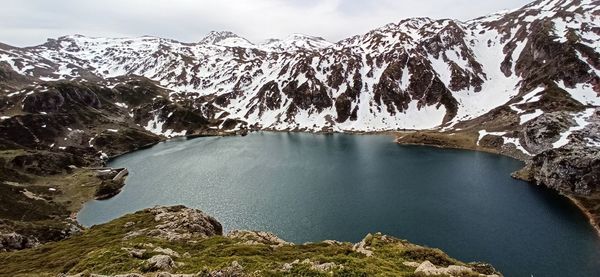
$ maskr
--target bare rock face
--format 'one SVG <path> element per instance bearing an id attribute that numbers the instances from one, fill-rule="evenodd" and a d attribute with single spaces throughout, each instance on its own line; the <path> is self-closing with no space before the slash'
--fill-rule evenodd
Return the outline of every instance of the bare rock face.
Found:
<path id="1" fill-rule="evenodd" d="M 557 141 L 562 133 L 569 129 L 569 127 L 576 125 L 575 121 L 571 118 L 567 112 L 555 112 L 544 114 L 526 123 L 522 132 L 522 140 L 526 148 L 533 154 L 537 154 L 547 149 L 552 149 L 552 143 Z"/>
<path id="2" fill-rule="evenodd" d="M 568 144 L 560 148 L 545 147 L 544 151 L 535 156 L 520 173 L 526 175 L 524 179 L 529 179 L 540 185 L 544 185 L 564 193 L 585 196 L 600 193 L 600 113 L 596 109 L 586 121 L 575 123 L 573 119 L 560 113 L 552 113 L 541 116 L 534 121 L 541 122 L 537 129 L 527 130 L 526 133 L 537 134 L 529 141 L 536 141 L 556 142 L 559 137 L 567 134 Z M 565 129 L 576 128 L 569 134 Z"/>
<path id="3" fill-rule="evenodd" d="M 24 98 L 23 103 L 23 110 L 27 112 L 34 113 L 45 112 L 49 113 L 56 112 L 76 106 L 81 107 L 88 107 L 98 109 L 102 107 L 98 96 L 91 88 L 83 86 L 74 86 L 66 83 L 64 84 L 58 84 L 52 89 L 45 91 L 41 91 Z"/>
<path id="4" fill-rule="evenodd" d="M 369 257 L 373 255 L 373 252 L 370 246 L 373 239 L 373 235 L 371 234 L 367 234 L 362 240 L 354 245 L 353 248 L 354 251 L 365 255 L 365 256 Z"/>
<path id="5" fill-rule="evenodd" d="M 600 191 L 600 148 L 577 145 L 573 145 L 557 149 L 552 149 L 544 152 L 534 157 L 531 166 L 532 175 L 538 184 L 542 184 L 559 191 L 567 192 L 582 195 L 589 195 Z"/>
<path id="6" fill-rule="evenodd" d="M 8 233 L 4 234 L 0 233 L 0 252 L 4 252 L 8 251 L 19 250 L 30 248 L 37 246 L 40 243 L 34 238 L 29 238 L 17 233 Z"/>
<path id="7" fill-rule="evenodd" d="M 223 234 L 223 229 L 220 223 L 214 218 L 198 210 L 187 208 L 183 206 L 176 206 L 172 207 L 156 207 L 144 211 L 152 213 L 155 217 L 155 221 L 159 223 L 154 229 L 147 231 L 148 235 L 161 238 L 172 241 L 196 238 L 204 238 Z"/>

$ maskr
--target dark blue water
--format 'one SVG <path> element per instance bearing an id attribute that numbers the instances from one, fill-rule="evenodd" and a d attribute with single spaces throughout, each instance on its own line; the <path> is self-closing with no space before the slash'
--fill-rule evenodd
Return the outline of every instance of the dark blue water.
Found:
<path id="1" fill-rule="evenodd" d="M 452 256 L 465 261 L 484 261 L 492 263 L 507 276 L 600 276 L 600 241 L 583 215 L 566 199 L 550 191 L 511 178 L 510 173 L 520 168 L 521 162 L 505 157 L 477 152 L 397 145 L 390 136 L 326 135 L 275 133 L 259 133 L 245 137 L 205 138 L 173 141 L 120 157 L 111 162 L 112 167 L 127 167 L 130 171 L 125 190 L 111 200 L 89 202 L 78 216 L 83 225 L 99 224 L 131 212 L 156 205 L 182 204 L 203 210 L 216 217 L 227 230 L 238 229 L 268 230 L 292 242 L 320 241 L 327 239 L 358 242 L 366 233 L 379 231 L 420 244 L 440 248 Z"/>

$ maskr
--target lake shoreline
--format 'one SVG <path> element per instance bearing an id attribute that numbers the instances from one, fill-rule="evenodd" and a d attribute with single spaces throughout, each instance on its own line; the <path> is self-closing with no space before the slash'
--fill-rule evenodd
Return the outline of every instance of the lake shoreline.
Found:
<path id="1" fill-rule="evenodd" d="M 413 132 L 397 132 L 395 142 L 401 145 L 406 145 L 423 146 L 434 147 L 444 149 L 454 149 L 472 151 L 488 153 L 500 155 L 519 160 L 525 163 L 529 162 L 532 157 L 526 158 L 522 155 L 514 155 L 514 153 L 501 151 L 497 149 L 480 147 L 474 144 L 452 145 L 436 144 L 413 142 L 403 142 L 401 135 L 415 133 L 420 131 L 415 131 Z M 567 198 L 574 205 L 578 208 L 583 215 L 587 218 L 589 223 L 594 230 L 598 237 L 600 237 L 600 224 L 593 212 L 574 196 L 564 192 L 551 189 L 555 192 Z M 517 176 L 519 171 L 528 168 L 525 164 L 522 169 L 513 173 L 511 177 L 525 181 L 532 185 L 537 185 L 534 181 L 523 178 Z M 445 134 L 441 132 L 435 132 L 438 134 Z"/>
<path id="2" fill-rule="evenodd" d="M 538 194 L 538 190 L 525 184 L 520 182 L 512 181 L 511 178 L 504 178 L 504 176 L 508 177 L 513 170 L 518 170 L 522 165 L 520 161 L 511 157 L 507 159 L 500 157 L 506 157 L 506 155 L 496 155 L 498 154 L 487 151 L 476 151 L 479 152 L 486 152 L 493 155 L 484 155 L 473 153 L 467 153 L 475 151 L 474 149 L 462 149 L 455 147 L 440 147 L 439 145 L 413 144 L 419 146 L 426 146 L 424 147 L 402 147 L 398 146 L 394 147 L 395 143 L 394 137 L 399 133 L 393 132 L 370 134 L 374 136 L 364 135 L 353 136 L 354 134 L 335 133 L 332 137 L 325 134 L 315 134 L 303 132 L 259 132 L 250 135 L 244 138 L 238 137 L 232 137 L 230 138 L 226 137 L 222 139 L 218 138 L 208 138 L 197 140 L 195 143 L 193 138 L 188 139 L 173 139 L 173 142 L 162 143 L 154 147 L 150 150 L 142 151 L 143 153 L 125 157 L 121 159 L 121 158 L 108 165 L 114 167 L 126 167 L 136 172 L 135 178 L 131 177 L 127 181 L 129 188 L 122 191 L 127 195 L 123 195 L 114 201 L 102 204 L 102 203 L 93 204 L 86 207 L 87 212 L 82 213 L 81 218 L 82 222 L 86 225 L 100 224 L 118 216 L 124 213 L 128 213 L 149 206 L 139 205 L 143 203 L 140 203 L 126 206 L 129 208 L 105 208 L 103 207 L 120 206 L 129 200 L 126 199 L 135 199 L 130 197 L 137 197 L 143 190 L 148 194 L 155 195 L 154 190 L 145 190 L 143 184 L 147 181 L 153 184 L 151 187 L 155 187 L 160 184 L 168 184 L 164 188 L 160 188 L 156 191 L 163 191 L 171 187 L 170 191 L 187 191 L 191 192 L 192 187 L 188 186 L 184 184 L 195 184 L 194 183 L 200 184 L 205 183 L 201 188 L 198 188 L 200 194 L 205 195 L 213 200 L 212 196 L 218 196 L 218 202 L 223 203 L 221 196 L 234 202 L 244 206 L 247 201 L 239 201 L 237 195 L 239 194 L 233 191 L 240 191 L 236 189 L 238 183 L 243 184 L 241 183 L 254 184 L 263 184 L 262 179 L 256 179 L 253 177 L 256 173 L 260 175 L 262 171 L 247 171 L 244 166 L 240 167 L 239 164 L 243 164 L 247 163 L 251 160 L 262 161 L 258 163 L 266 168 L 273 169 L 269 163 L 263 163 L 267 158 L 275 161 L 275 164 L 281 164 L 282 161 L 279 160 L 278 156 L 289 157 L 294 157 L 299 153 L 303 153 L 300 157 L 304 157 L 303 164 L 309 164 L 314 165 L 314 159 L 323 161 L 329 166 L 338 164 L 347 169 L 346 171 L 332 170 L 336 168 L 332 168 L 328 169 L 329 172 L 333 172 L 333 174 L 340 174 L 340 172 L 346 172 L 350 173 L 342 175 L 349 176 L 350 180 L 343 179 L 341 180 L 337 178 L 333 179 L 312 179 L 306 184 L 322 184 L 328 180 L 338 180 L 331 182 L 342 184 L 347 184 L 353 189 L 348 191 L 355 192 L 361 191 L 367 195 L 357 199 L 369 200 L 369 202 L 362 202 L 360 210 L 369 209 L 371 206 L 371 210 L 379 207 L 379 204 L 370 202 L 370 199 L 379 199 L 378 202 L 383 203 L 393 203 L 383 199 L 387 197 L 380 198 L 373 194 L 374 193 L 384 188 L 376 184 L 370 185 L 364 182 L 354 185 L 350 185 L 354 180 L 361 182 L 360 180 L 350 176 L 358 176 L 351 172 L 356 172 L 356 174 L 368 176 L 383 176 L 382 174 L 386 172 L 392 173 L 387 179 L 399 180 L 398 178 L 399 174 L 406 176 L 406 174 L 413 176 L 428 176 L 426 175 L 418 174 L 415 170 L 415 168 L 428 168 L 423 166 L 423 161 L 433 166 L 432 162 L 444 165 L 441 169 L 443 171 L 438 171 L 437 166 L 429 169 L 426 171 L 433 172 L 438 172 L 441 174 L 447 170 L 453 168 L 448 176 L 456 176 L 451 172 L 459 172 L 457 170 L 466 170 L 463 172 L 496 172 L 491 175 L 482 175 L 476 173 L 477 176 L 481 176 L 484 178 L 478 178 L 476 182 L 459 192 L 461 195 L 466 194 L 472 194 L 473 196 L 482 195 L 480 196 L 487 195 L 495 199 L 490 199 L 490 201 L 483 201 L 477 197 L 470 197 L 465 199 L 468 203 L 472 202 L 485 210 L 488 206 L 484 203 L 498 203 L 503 202 L 497 197 L 503 195 L 502 193 L 498 194 L 498 192 L 505 191 L 504 186 L 498 185 L 503 182 L 507 184 L 514 184 L 508 187 L 510 187 L 517 191 L 521 191 L 526 198 L 521 198 L 521 196 L 505 198 L 508 199 L 518 199 L 518 203 L 531 203 L 524 205 L 517 205 L 517 202 L 513 202 L 515 206 L 519 207 L 524 206 L 531 207 L 534 209 L 524 208 L 518 210 L 533 211 L 532 216 L 527 216 L 527 218 L 536 219 L 532 222 L 544 221 L 543 210 L 542 213 L 537 212 L 538 208 L 531 206 L 535 206 L 538 200 L 546 204 L 537 207 L 544 209 L 545 205 L 550 205 L 547 207 L 553 207 L 551 203 L 560 203 L 561 210 L 566 210 L 572 217 L 576 219 L 577 225 L 581 230 L 590 230 L 587 220 L 586 220 L 578 214 L 579 211 L 575 210 L 573 206 L 570 205 L 570 202 L 555 195 L 554 191 L 548 191 L 548 193 L 544 193 Z M 304 241 L 320 241 L 327 238 L 336 239 L 336 238 L 341 241 L 354 241 L 355 236 L 349 233 L 337 235 L 335 232 L 327 231 L 329 227 L 324 227 L 328 224 L 326 224 L 319 228 L 326 228 L 316 233 L 308 236 L 303 235 L 297 236 L 295 231 L 290 232 L 291 229 L 277 227 L 282 224 L 276 224 L 272 226 L 268 224 L 264 225 L 262 221 L 248 225 L 246 223 L 242 224 L 232 224 L 232 222 L 240 222 L 238 216 L 230 216 L 239 214 L 234 211 L 223 213 L 213 207 L 216 207 L 209 203 L 211 203 L 210 199 L 205 199 L 202 197 L 197 201 L 190 202 L 187 197 L 178 202 L 177 198 L 172 198 L 177 196 L 178 193 L 165 192 L 174 195 L 165 197 L 160 196 L 152 203 L 179 203 L 190 207 L 201 208 L 209 213 L 214 214 L 217 218 L 221 218 L 223 223 L 231 230 L 237 229 L 248 230 L 268 230 L 273 231 L 280 235 L 283 238 L 292 241 L 300 243 Z M 237 177 L 233 180 L 227 179 L 223 179 L 219 176 L 228 176 L 226 175 L 206 175 L 206 179 L 204 173 L 201 173 L 197 175 L 192 175 L 198 177 L 192 177 L 191 182 L 183 179 L 177 179 L 176 176 L 182 176 L 179 169 L 186 168 L 195 172 L 193 168 L 189 168 L 186 164 L 195 165 L 193 166 L 202 172 L 206 171 L 208 172 L 212 172 L 216 169 L 223 168 L 222 162 L 225 162 L 231 169 L 235 168 L 235 171 L 240 173 L 244 176 L 240 183 Z M 419 236 L 415 237 L 415 235 L 411 233 L 413 231 L 408 231 L 408 233 L 392 231 L 395 229 L 387 229 L 392 226 L 384 222 L 380 224 L 376 222 L 368 223 L 365 228 L 369 228 L 373 227 L 375 229 L 364 229 L 359 231 L 360 234 L 364 234 L 366 230 L 369 232 L 382 231 L 382 232 L 406 238 L 410 240 L 419 240 Z M 168 176 L 164 178 L 160 177 L 149 177 L 154 175 L 147 175 L 151 172 L 158 172 L 156 167 L 151 164 L 155 164 L 158 166 L 167 164 L 160 162 L 163 161 L 186 161 L 182 163 L 173 164 L 174 171 L 171 171 L 170 167 L 165 168 L 165 173 L 170 172 Z M 435 240 L 426 240 L 425 242 L 421 241 L 421 243 L 447 250 L 451 253 L 456 253 L 456 250 L 452 244 L 453 243 L 447 244 L 434 239 Z M 280 179 L 286 176 L 288 176 L 291 180 L 296 179 L 294 174 L 288 174 L 279 170 L 274 170 L 279 173 L 277 178 L 282 182 L 273 182 L 267 181 L 266 184 L 280 185 L 286 179 Z M 320 190 L 313 190 L 313 186 L 306 187 L 300 187 L 293 192 L 297 194 L 300 191 L 304 191 L 309 192 L 315 196 L 329 195 L 326 193 L 321 193 Z M 403 162 L 397 164 L 391 161 L 389 158 L 396 160 L 401 156 L 394 155 L 393 153 L 397 153 L 407 158 L 406 159 L 413 167 L 405 167 Z M 215 190 L 211 189 L 216 186 L 214 182 L 209 183 L 201 181 L 201 180 L 220 180 L 221 184 L 220 186 L 227 187 L 224 192 L 218 189 Z M 471 177 L 467 178 L 459 176 L 451 180 L 447 178 L 448 184 L 457 184 L 461 183 L 461 180 L 475 180 Z M 271 194 L 265 194 L 258 191 L 256 195 L 262 197 L 259 199 L 265 199 L 259 202 L 272 202 L 267 199 L 287 199 L 285 198 L 273 198 L 269 196 Z M 414 212 L 420 210 L 417 206 L 412 206 L 407 208 L 402 205 L 391 209 L 410 211 L 411 210 Z M 348 164 L 349 165 L 355 166 L 360 164 L 363 169 L 367 171 L 348 169 L 343 161 L 355 161 Z M 415 195 L 421 195 L 425 197 L 417 202 L 424 203 L 429 203 L 427 195 L 431 196 L 434 194 L 426 193 L 416 193 Z M 309 158 L 314 157 L 313 153 L 323 153 L 327 157 L 337 157 L 332 160 L 329 158 L 324 159 L 316 157 L 317 158 Z M 328 220 L 318 215 L 314 218 L 314 222 L 320 222 L 325 223 L 334 221 Z M 487 163 L 483 162 L 485 160 L 494 160 L 497 165 L 502 167 L 497 168 L 486 165 Z M 266 204 L 270 207 L 260 208 L 259 206 L 259 210 L 266 211 L 273 205 L 281 207 L 279 201 L 273 201 L 273 204 Z M 434 185 L 430 187 L 430 191 L 437 194 L 444 190 L 440 187 L 439 189 Z M 446 148 L 464 150 L 470 150 L 468 151 L 439 151 L 432 148 L 437 148 L 441 149 Z M 362 213 L 349 212 L 352 214 L 361 218 L 374 218 L 373 216 L 361 215 Z M 342 153 L 353 153 L 353 149 L 360 149 L 361 156 L 357 156 L 354 154 L 345 155 Z M 343 193 L 336 197 L 337 198 L 342 197 L 348 199 L 353 199 L 352 194 L 348 195 Z M 596 235 L 589 232 L 586 236 L 586 240 L 594 239 Z M 142 162 L 151 157 L 155 157 L 151 160 L 159 159 L 162 160 L 157 162 Z M 340 230 L 346 230 L 357 229 L 353 228 L 342 227 L 346 225 L 342 225 L 338 226 Z M 490 261 L 490 257 L 486 255 L 481 255 L 481 260 Z M 423 178 L 413 178 L 417 184 L 425 184 L 420 180 Z M 409 222 L 405 222 L 405 227 L 413 226 L 413 223 Z M 216 152 L 221 156 L 213 159 L 213 153 Z M 308 172 L 312 172 L 312 166 L 304 168 Z M 287 210 L 283 209 L 284 211 L 277 213 L 282 214 L 290 214 Z M 496 221 L 501 219 L 494 215 L 494 213 L 490 214 L 491 218 L 497 218 Z M 304 148 L 298 149 L 293 146 L 306 146 L 309 148 Z M 467 254 L 468 257 L 476 257 L 481 254 L 475 254 L 471 255 Z M 368 168 L 363 167 L 367 161 L 370 161 Z M 532 201 L 528 201 L 527 195 L 533 196 Z M 377 168 L 379 173 L 373 172 L 369 170 Z M 471 159 L 474 159 L 481 162 L 481 163 L 476 162 L 472 164 Z M 500 180 L 497 182 L 486 182 L 486 180 Z M 446 230 L 442 224 L 438 230 Z M 479 235 L 469 235 L 473 238 L 479 238 Z M 300 214 L 301 218 L 305 218 L 310 221 L 310 217 L 305 217 Z M 272 159 L 270 153 L 274 154 L 279 153 Z M 445 184 L 435 180 L 435 183 L 442 185 Z M 409 183 L 408 183 L 406 187 L 415 187 Z M 290 151 L 286 151 L 280 147 L 283 146 Z M 175 184 L 183 184 L 183 186 L 172 186 Z M 336 201 L 326 201 L 324 202 L 340 203 Z M 558 234 L 559 236 L 563 233 L 554 232 L 554 235 Z M 506 168 L 502 165 L 506 165 L 510 164 L 510 167 Z M 492 179 L 485 178 L 485 176 L 489 177 L 494 176 L 494 178 Z M 287 201 L 282 201 L 285 203 L 289 203 L 293 204 L 293 202 Z M 543 224 L 534 224 L 537 226 L 546 226 Z M 204 162 L 200 161 L 199 157 L 203 157 Z M 347 211 L 352 211 L 352 209 L 343 208 Z M 379 160 L 378 157 L 381 157 L 382 160 L 375 162 L 375 160 Z M 307 203 L 312 207 L 317 207 L 309 203 L 310 201 Z M 322 202 L 323 197 L 318 197 L 315 199 L 321 199 Z M 242 213 L 241 218 L 247 218 Z M 486 226 L 494 226 L 489 224 L 482 224 Z M 459 164 L 453 163 L 453 160 L 460 163 Z M 294 168 L 295 164 L 290 164 L 291 167 Z M 292 209 L 294 210 L 298 210 L 298 206 Z M 565 224 L 560 224 L 556 226 L 565 226 Z M 463 162 L 465 162 L 466 167 L 462 166 Z M 371 142 L 375 143 L 373 147 L 368 145 L 373 145 Z M 409 153 L 417 153 L 415 157 L 414 155 Z M 246 185 L 242 185 L 242 187 L 250 187 Z M 541 195 L 540 199 L 535 195 Z M 234 153 L 230 151 L 236 152 L 232 155 L 228 153 Z M 347 222 L 353 222 L 348 220 L 343 220 Z M 198 183 L 192 180 L 199 180 Z M 388 193 L 388 195 L 393 195 L 393 193 Z M 319 237 L 319 233 L 324 234 Z M 506 264 L 502 267 L 506 269 Z M 514 212 L 510 212 L 509 214 L 514 214 Z M 275 222 L 278 220 L 274 220 L 270 222 Z M 270 192 L 275 190 L 269 189 Z M 469 199 L 472 199 L 476 201 L 467 200 Z M 463 256 L 457 256 L 459 257 L 466 258 Z M 277 143 L 277 141 L 281 141 L 281 143 Z M 367 141 L 367 145 L 363 143 Z M 399 217 L 395 216 L 395 218 L 403 218 Z M 376 227 L 380 225 L 380 229 Z M 506 234 L 510 232 L 502 232 Z M 461 237 L 457 233 L 456 236 Z M 447 241 L 446 239 L 442 239 L 443 241 Z M 259 186 L 264 188 L 264 185 Z M 334 205 L 339 206 L 339 203 Z M 216 150 L 211 150 L 209 149 L 218 149 Z M 258 157 L 254 155 L 259 154 Z M 460 156 L 458 158 L 454 155 Z M 397 171 L 393 168 L 399 169 Z M 284 189 L 285 188 L 281 188 L 280 191 Z M 475 218 L 471 216 L 468 218 Z M 565 218 L 568 220 L 569 216 Z M 472 221 L 469 225 L 474 223 Z M 432 230 L 436 229 L 434 226 Z M 203 189 L 204 186 L 208 187 Z M 214 165 L 214 169 L 213 169 L 212 165 Z M 253 172 L 254 174 L 248 174 Z M 146 181 L 143 181 L 145 177 Z M 499 190 L 494 188 L 500 188 Z M 198 199 L 197 197 L 192 199 Z M 254 207 L 255 210 L 258 207 Z M 324 206 L 323 209 L 327 209 Z M 341 214 L 333 212 L 335 214 Z M 527 239 L 527 236 L 523 237 Z M 225 172 L 224 174 L 229 174 Z M 251 187 L 256 187 L 252 185 Z M 385 206 L 390 206 L 386 204 Z M 459 251 L 458 253 L 463 253 Z M 427 206 L 434 205 L 432 204 Z M 483 184 L 487 183 L 487 185 Z M 255 220 L 252 216 L 253 220 Z M 559 202 L 552 202 L 557 201 Z"/>
<path id="3" fill-rule="evenodd" d="M 517 155 L 513 152 L 501 151 L 497 149 L 478 146 L 470 143 L 456 145 L 446 144 L 418 142 L 403 142 L 402 138 L 408 134 L 413 134 L 423 132 L 418 130 L 388 131 L 371 131 L 367 132 L 353 131 L 348 132 L 330 131 L 313 132 L 303 131 L 277 130 L 261 130 L 259 131 L 252 131 L 251 133 L 269 132 L 278 133 L 292 133 L 326 135 L 342 134 L 351 135 L 367 135 L 389 136 L 393 138 L 394 143 L 401 145 L 412 146 L 423 146 L 444 149 L 450 149 L 471 151 L 487 153 L 499 155 L 515 159 L 525 163 L 531 160 L 531 157 L 527 158 L 523 155 Z M 178 139 L 194 139 L 202 137 L 219 137 L 242 136 L 235 132 L 222 133 L 203 135 L 198 134 L 164 138 L 157 142 L 153 143 L 109 157 L 108 162 L 119 157 L 142 150 L 150 148 L 158 144 Z M 592 211 L 586 207 L 583 203 L 574 196 L 563 192 L 554 190 L 557 193 L 565 197 L 577 207 L 588 220 L 589 223 L 600 238 L 600 223 L 595 217 Z M 525 181 L 535 186 L 534 181 L 516 177 L 517 170 L 511 177 Z M 76 216 L 84 206 L 82 204 L 80 209 L 72 214 L 71 218 L 79 222 Z M 449 136 L 451 135 L 436 131 L 435 133 L 441 135 Z M 522 169 L 526 168 L 525 164 Z"/>
<path id="4" fill-rule="evenodd" d="M 600 238 L 600 222 L 598 222 L 596 218 L 592 212 L 587 208 L 585 206 L 580 200 L 575 197 L 571 195 L 565 194 L 560 194 L 566 197 L 581 211 L 582 211 L 585 216 L 596 232 L 596 233 Z"/>

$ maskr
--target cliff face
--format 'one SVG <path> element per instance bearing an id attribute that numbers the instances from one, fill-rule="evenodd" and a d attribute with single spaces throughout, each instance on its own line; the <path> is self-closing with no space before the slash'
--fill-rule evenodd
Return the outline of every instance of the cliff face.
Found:
<path id="1" fill-rule="evenodd" d="M 390 275 L 399 276 L 411 276 L 415 274 L 444 274 L 448 276 L 501 276 L 490 265 L 479 263 L 465 263 L 452 259 L 439 250 L 417 246 L 406 241 L 380 234 L 368 235 L 360 242 L 355 244 L 344 242 L 329 241 L 299 245 L 286 242 L 269 233 L 250 231 L 233 231 L 223 236 L 221 225 L 213 218 L 200 211 L 178 206 L 147 209 L 86 230 L 64 241 L 17 252 L 0 254 L 4 266 L 0 267 L 0 275 L 11 276 L 17 274 L 73 276 L 87 276 L 95 274 L 114 276 L 122 274 L 129 276 L 311 276 L 331 275 L 356 276 Z"/>
<path id="2" fill-rule="evenodd" d="M 569 148 L 553 149 L 536 156 L 531 163 L 532 177 L 539 184 L 543 184 L 559 191 L 568 192 L 577 195 L 587 196 L 597 194 L 600 188 L 600 151 L 597 149 L 583 148 L 574 146 Z"/>

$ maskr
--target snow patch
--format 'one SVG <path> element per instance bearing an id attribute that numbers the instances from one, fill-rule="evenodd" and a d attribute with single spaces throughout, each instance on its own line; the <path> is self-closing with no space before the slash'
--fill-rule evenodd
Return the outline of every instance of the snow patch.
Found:
<path id="1" fill-rule="evenodd" d="M 543 111 L 539 109 L 537 109 L 532 113 L 526 113 L 519 115 L 520 119 L 520 124 L 522 124 L 534 119 L 542 115 L 543 113 Z"/>
<path id="2" fill-rule="evenodd" d="M 122 108 L 129 108 L 127 107 L 129 106 L 124 103 L 119 102 L 115 102 L 115 105 Z"/>
<path id="3" fill-rule="evenodd" d="M 521 144 L 518 138 L 507 137 L 503 137 L 504 140 L 504 144 L 511 143 L 520 151 L 523 153 L 528 155 L 531 156 L 531 153 L 524 148 Z"/>
<path id="4" fill-rule="evenodd" d="M 595 92 L 590 84 L 578 84 L 573 88 L 567 88 L 563 81 L 557 85 L 561 88 L 566 91 L 570 94 L 572 98 L 586 105 L 591 105 L 600 106 L 600 96 Z"/>
<path id="5" fill-rule="evenodd" d="M 480 130 L 479 132 L 479 136 L 477 142 L 477 146 L 481 145 L 480 144 L 481 139 L 487 135 L 491 135 L 498 136 L 502 137 L 503 136 L 507 133 L 505 132 L 488 132 L 485 130 Z"/>
<path id="6" fill-rule="evenodd" d="M 591 117 L 595 111 L 594 107 L 581 112 L 574 115 L 574 119 L 577 125 L 570 128 L 566 131 L 561 134 L 561 136 L 557 142 L 553 143 L 553 148 L 559 148 L 569 143 L 569 137 L 573 132 L 581 130 L 585 128 L 589 123 L 587 119 Z"/>

